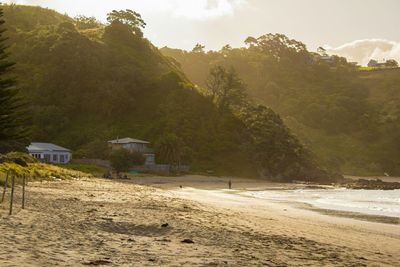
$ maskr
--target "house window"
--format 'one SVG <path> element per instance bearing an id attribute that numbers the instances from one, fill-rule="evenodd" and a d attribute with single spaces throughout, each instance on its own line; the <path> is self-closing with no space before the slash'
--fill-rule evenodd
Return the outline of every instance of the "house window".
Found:
<path id="1" fill-rule="evenodd" d="M 58 160 L 58 156 L 57 158 L 58 155 L 57 154 L 53 154 L 53 162 L 57 162 Z"/>
<path id="2" fill-rule="evenodd" d="M 48 154 L 44 154 L 44 161 L 46 162 L 50 162 L 50 156 L 52 155 Z"/>
<path id="3" fill-rule="evenodd" d="M 65 162 L 65 157 L 64 159 L 65 156 L 64 155 L 60 155 L 60 162 L 63 163 Z"/>

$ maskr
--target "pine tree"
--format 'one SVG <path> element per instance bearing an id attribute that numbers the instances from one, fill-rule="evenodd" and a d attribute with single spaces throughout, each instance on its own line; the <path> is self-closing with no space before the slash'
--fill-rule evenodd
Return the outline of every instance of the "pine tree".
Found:
<path id="1" fill-rule="evenodd" d="M 25 104 L 19 95 L 19 91 L 16 85 L 16 79 L 10 75 L 11 68 L 15 65 L 7 59 L 9 55 L 6 51 L 8 47 L 6 43 L 7 39 L 5 36 L 5 32 L 3 16 L 4 14 L 2 9 L 0 7 L 0 152 L 6 152 L 14 150 L 22 150 L 27 144 L 27 130 L 25 126 L 26 118 Z"/>

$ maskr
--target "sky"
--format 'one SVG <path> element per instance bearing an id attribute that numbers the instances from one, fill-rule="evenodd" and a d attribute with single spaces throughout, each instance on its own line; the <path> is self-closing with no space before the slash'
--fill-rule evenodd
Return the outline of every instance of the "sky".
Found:
<path id="1" fill-rule="evenodd" d="M 400 32 L 398 28 L 400 24 L 400 0 L 78 0 L 11 0 L 3 2 L 47 7 L 72 16 L 81 15 L 94 16 L 105 23 L 107 13 L 112 10 L 131 9 L 140 13 L 148 25 L 144 32 L 146 37 L 159 47 L 165 46 L 190 50 L 198 43 L 204 44 L 207 50 L 218 50 L 228 43 L 234 47 L 244 46 L 244 40 L 249 36 L 258 37 L 267 33 L 281 33 L 305 43 L 310 51 L 314 51 L 320 46 L 327 47 L 329 52 L 348 57 L 350 61 L 356 61 L 365 65 L 372 57 L 378 60 L 393 58 L 400 61 Z"/>

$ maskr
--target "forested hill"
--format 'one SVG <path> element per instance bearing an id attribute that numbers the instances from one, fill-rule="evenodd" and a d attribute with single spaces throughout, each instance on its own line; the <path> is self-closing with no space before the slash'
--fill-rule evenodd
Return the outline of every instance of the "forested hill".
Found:
<path id="1" fill-rule="evenodd" d="M 73 19 L 50 10 L 37 7 L 11 5 L 3 6 L 9 39 L 11 59 L 17 63 L 14 71 L 22 93 L 31 104 L 32 124 L 32 140 L 56 143 L 74 150 L 74 157 L 107 157 L 106 141 L 119 137 L 132 137 L 151 141 L 156 149 L 158 163 L 190 164 L 193 170 L 212 170 L 217 173 L 260 176 L 286 180 L 298 179 L 327 181 L 331 176 L 317 165 L 315 157 L 289 130 L 278 115 L 268 108 L 251 104 L 241 92 L 243 84 L 234 73 L 221 68 L 218 76 L 228 93 L 217 98 L 202 94 L 192 85 L 174 62 L 162 55 L 143 35 L 142 30 L 146 24 L 137 13 L 129 10 L 120 12 L 116 11 L 109 14 L 107 24 L 101 24 L 93 18 L 81 17 Z"/>
<path id="2" fill-rule="evenodd" d="M 304 44 L 280 34 L 267 34 L 258 38 L 250 37 L 245 41 L 246 46 L 242 48 L 233 48 L 227 45 L 219 51 L 205 52 L 203 45 L 197 45 L 191 52 L 166 47 L 161 49 L 163 54 L 174 59 L 177 66 L 181 67 L 191 80 L 202 87 L 207 87 L 207 73 L 215 64 L 234 68 L 247 85 L 249 95 L 257 102 L 268 106 L 281 115 L 286 123 L 326 164 L 347 174 L 370 175 L 381 175 L 385 172 L 394 175 L 400 175 L 400 73 L 398 69 L 369 72 L 360 72 L 356 66 L 339 57 L 326 55 L 323 50 L 318 53 L 309 52 Z"/>

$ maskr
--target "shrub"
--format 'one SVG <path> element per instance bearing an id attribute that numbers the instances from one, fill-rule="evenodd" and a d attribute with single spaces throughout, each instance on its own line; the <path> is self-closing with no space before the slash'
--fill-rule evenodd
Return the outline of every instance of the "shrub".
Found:
<path id="1" fill-rule="evenodd" d="M 120 150 L 113 151 L 110 156 L 110 162 L 112 167 L 117 173 L 121 172 L 125 172 L 129 170 L 129 168 L 135 165 L 140 165 L 144 164 L 145 160 L 144 156 L 140 153 L 136 152 L 129 152 L 128 150 L 124 149 L 118 149 Z"/>

